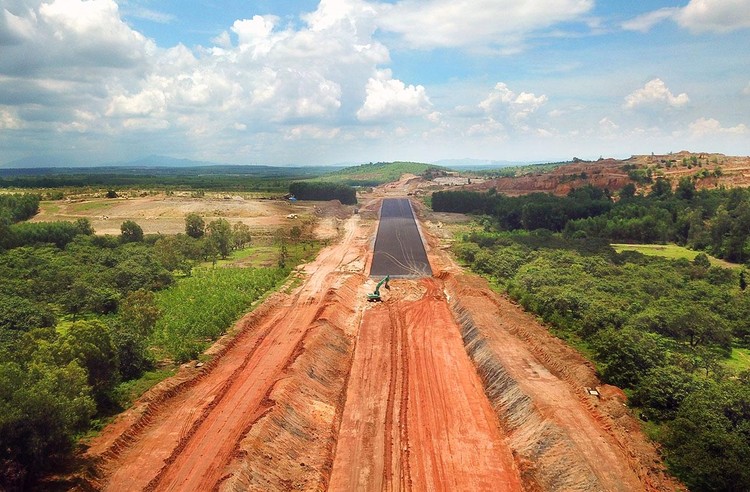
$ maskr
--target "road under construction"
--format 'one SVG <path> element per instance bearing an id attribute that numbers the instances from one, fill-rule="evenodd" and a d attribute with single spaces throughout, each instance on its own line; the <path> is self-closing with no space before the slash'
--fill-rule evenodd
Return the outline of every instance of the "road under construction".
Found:
<path id="1" fill-rule="evenodd" d="M 405 490 L 601 491 L 671 490 L 672 482 L 656 464 L 656 452 L 627 418 L 619 392 L 604 386 L 598 399 L 583 391 L 583 386 L 600 387 L 593 368 L 582 357 L 553 337 L 536 320 L 495 292 L 482 280 L 463 271 L 415 219 L 414 206 L 407 198 L 389 199 L 376 198 L 346 220 L 339 240 L 325 249 L 300 272 L 301 285 L 273 295 L 238 322 L 234 330 L 211 348 L 206 365 L 186 364 L 176 376 L 160 383 L 92 440 L 86 457 L 92 462 L 87 487 L 102 490 L 275 490 L 388 491 Z M 367 303 L 367 295 L 386 274 L 392 278 L 379 303 Z"/>

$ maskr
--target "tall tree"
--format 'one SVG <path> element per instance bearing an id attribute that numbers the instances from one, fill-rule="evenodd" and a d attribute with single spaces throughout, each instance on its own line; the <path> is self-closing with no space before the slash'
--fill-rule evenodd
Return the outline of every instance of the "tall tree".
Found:
<path id="1" fill-rule="evenodd" d="M 205 222 L 203 218 L 196 213 L 188 213 L 185 218 L 185 233 L 189 236 L 197 239 L 202 237 L 205 233 Z"/>

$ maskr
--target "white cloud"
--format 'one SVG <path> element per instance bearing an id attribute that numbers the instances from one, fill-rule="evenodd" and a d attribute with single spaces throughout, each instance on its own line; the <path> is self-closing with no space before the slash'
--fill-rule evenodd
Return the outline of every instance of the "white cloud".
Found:
<path id="1" fill-rule="evenodd" d="M 479 103 L 479 108 L 487 114 L 495 116 L 503 115 L 511 122 L 516 125 L 521 124 L 533 113 L 546 103 L 548 99 L 546 95 L 537 96 L 532 93 L 522 92 L 518 95 L 509 88 L 506 84 L 501 82 L 496 84 L 493 90 L 484 100 Z"/>
<path id="2" fill-rule="evenodd" d="M 22 123 L 12 111 L 5 109 L 0 109 L 0 129 L 5 130 L 11 130 L 18 129 L 22 127 Z"/>
<path id="3" fill-rule="evenodd" d="M 750 81 L 747 86 L 743 89 L 743 94 L 746 95 L 750 95 Z"/>
<path id="4" fill-rule="evenodd" d="M 727 32 L 750 27 L 750 4 L 745 0 L 691 0 L 687 6 L 679 10 L 675 17 L 676 21 L 680 26 L 696 32 Z"/>
<path id="5" fill-rule="evenodd" d="M 385 30 L 401 35 L 409 46 L 422 49 L 440 47 L 480 47 L 484 46 L 505 48 L 512 47 L 511 51 L 515 51 L 525 38 L 536 31 L 564 22 L 579 20 L 593 8 L 594 0 L 402 0 L 392 4 L 380 4 L 379 26 Z"/>
<path id="6" fill-rule="evenodd" d="M 690 123 L 689 128 L 691 134 L 697 137 L 723 134 L 738 135 L 744 135 L 750 133 L 750 129 L 745 124 L 740 124 L 733 127 L 722 127 L 721 123 L 717 120 L 712 118 L 700 118 Z"/>
<path id="7" fill-rule="evenodd" d="M 340 133 L 340 128 L 327 128 L 314 125 L 303 125 L 294 127 L 288 130 L 285 136 L 287 140 L 311 139 L 316 140 L 328 140 L 336 138 Z"/>
<path id="8" fill-rule="evenodd" d="M 161 24 L 168 24 L 174 21 L 175 19 L 174 15 L 150 9 L 140 6 L 134 6 L 126 9 L 123 13 L 126 17 L 138 18 Z"/>
<path id="9" fill-rule="evenodd" d="M 676 108 L 682 107 L 689 103 L 689 97 L 685 92 L 675 96 L 662 80 L 657 78 L 646 83 L 644 87 L 635 91 L 626 97 L 624 105 L 625 109 L 633 109 L 639 107 L 665 106 Z"/>
<path id="10" fill-rule="evenodd" d="M 708 32 L 724 33 L 746 28 L 750 28 L 750 4 L 745 0 L 690 0 L 687 6 L 680 8 L 665 8 L 647 13 L 627 21 L 622 24 L 623 29 L 646 32 L 663 20 L 673 20 L 681 27 L 697 33 Z"/>
<path id="11" fill-rule="evenodd" d="M 369 79 L 366 88 L 366 98 L 364 103 L 357 113 L 357 117 L 363 121 L 383 119 L 385 118 L 411 116 L 424 114 L 428 112 L 431 104 L 423 86 L 406 85 L 398 79 L 392 79 L 390 70 L 379 71 L 377 76 Z"/>
<path id="12" fill-rule="evenodd" d="M 613 134 L 620 127 L 609 118 L 605 117 L 598 122 L 600 130 L 605 134 Z"/>
<path id="13" fill-rule="evenodd" d="M 680 10 L 677 8 L 664 8 L 650 12 L 629 20 L 622 23 L 621 27 L 626 30 L 645 32 L 647 32 L 657 24 L 665 20 L 674 18 L 675 14 Z"/>

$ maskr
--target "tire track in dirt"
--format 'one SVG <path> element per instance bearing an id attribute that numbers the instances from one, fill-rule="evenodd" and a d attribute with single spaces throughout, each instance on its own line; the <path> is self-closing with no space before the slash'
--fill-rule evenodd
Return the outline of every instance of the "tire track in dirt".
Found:
<path id="1" fill-rule="evenodd" d="M 391 285 L 390 300 L 366 310 L 360 330 L 329 486 L 330 491 L 367 490 L 521 490 L 521 480 L 511 453 L 470 359 L 464 350 L 459 331 L 437 281 L 432 279 L 394 281 Z"/>

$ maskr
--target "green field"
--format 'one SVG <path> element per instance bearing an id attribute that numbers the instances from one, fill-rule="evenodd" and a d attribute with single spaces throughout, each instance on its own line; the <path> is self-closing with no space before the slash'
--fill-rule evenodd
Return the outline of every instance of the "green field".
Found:
<path id="1" fill-rule="evenodd" d="M 724 366 L 736 373 L 738 373 L 750 369 L 750 349 L 734 347 L 730 357 L 724 361 Z"/>
<path id="2" fill-rule="evenodd" d="M 634 251 L 645 255 L 658 256 L 670 259 L 684 259 L 693 261 L 700 252 L 673 244 L 628 244 L 614 243 L 610 245 L 619 253 L 625 251 Z M 713 266 L 717 266 L 725 268 L 740 268 L 743 266 L 724 261 L 708 255 L 709 260 Z"/>
<path id="3" fill-rule="evenodd" d="M 172 288 L 157 293 L 157 303 L 163 315 L 157 322 L 152 341 L 165 352 L 168 357 L 179 363 L 195 358 L 217 338 L 226 332 L 241 315 L 248 311 L 250 305 L 280 284 L 287 276 L 288 270 L 276 268 L 197 268 L 190 277 L 181 278 Z"/>

